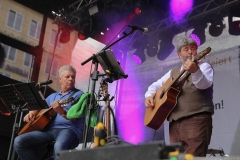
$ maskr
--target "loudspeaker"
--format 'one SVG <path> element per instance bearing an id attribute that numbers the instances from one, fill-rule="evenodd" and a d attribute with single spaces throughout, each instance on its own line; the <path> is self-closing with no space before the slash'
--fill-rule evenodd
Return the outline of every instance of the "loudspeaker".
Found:
<path id="1" fill-rule="evenodd" d="M 85 149 L 77 151 L 78 150 L 72 150 L 59 152 L 57 155 L 58 156 L 58 160 L 74 160 L 78 159 L 85 160 L 89 160 L 93 159 L 98 160 L 98 159 L 103 160 L 137 160 L 148 160 L 159 159 L 159 144 L 160 146 L 165 142 L 161 141 L 155 141 L 155 142 L 139 144 L 140 145 L 133 145 L 125 144 L 113 145 L 105 147 L 105 146 L 92 149 Z"/>

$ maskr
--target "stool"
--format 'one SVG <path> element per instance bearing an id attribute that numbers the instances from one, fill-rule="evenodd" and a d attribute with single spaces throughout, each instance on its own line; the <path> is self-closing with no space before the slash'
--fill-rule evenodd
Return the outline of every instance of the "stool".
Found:
<path id="1" fill-rule="evenodd" d="M 53 141 L 51 142 L 47 144 L 46 143 L 47 152 L 45 156 L 43 157 L 46 157 L 41 160 L 53 160 L 54 158 L 53 153 L 55 141 Z"/>

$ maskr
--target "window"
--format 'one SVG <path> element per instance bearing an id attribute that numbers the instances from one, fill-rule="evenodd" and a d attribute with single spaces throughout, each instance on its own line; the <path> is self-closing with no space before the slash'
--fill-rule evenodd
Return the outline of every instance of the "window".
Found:
<path id="1" fill-rule="evenodd" d="M 50 45 L 54 46 L 55 40 L 56 39 L 57 31 L 53 29 L 52 28 L 50 39 Z M 61 42 L 60 44 L 59 39 L 60 35 L 59 34 L 56 47 L 59 48 L 61 48 Z"/>
<path id="2" fill-rule="evenodd" d="M 40 34 L 42 26 L 42 24 L 36 21 L 32 20 L 30 25 L 29 36 L 33 38 L 35 38 L 39 40 L 40 38 Z"/>
<path id="3" fill-rule="evenodd" d="M 24 63 L 24 67 L 25 66 L 30 68 L 31 66 L 33 56 L 31 54 L 25 53 Z"/>
<path id="4" fill-rule="evenodd" d="M 51 72 L 51 76 L 57 77 L 58 67 L 59 69 L 59 64 L 58 60 L 53 60 L 53 62 Z M 49 73 L 51 66 L 52 57 L 49 56 L 47 59 L 47 61 L 45 69 L 45 73 L 48 74 L 49 74 Z"/>
<path id="5" fill-rule="evenodd" d="M 23 16 L 21 14 L 17 13 L 14 11 L 10 10 L 9 13 L 7 21 L 7 25 L 8 27 L 13 29 L 17 31 L 21 31 L 21 28 Z"/>
<path id="6" fill-rule="evenodd" d="M 5 53 L 5 59 L 12 61 L 15 61 L 16 53 L 16 48 L 14 48 L 10 46 L 3 44 L 3 46 Z"/>
<path id="7" fill-rule="evenodd" d="M 21 79 L 18 81 L 25 83 L 27 83 L 27 80 L 23 79 Z"/>
<path id="8" fill-rule="evenodd" d="M 6 73 L 0 72 L 0 74 L 5 76 L 11 78 L 11 75 Z"/>
<path id="9" fill-rule="evenodd" d="M 1 60 L 0 61 L 1 65 L 0 63 L 0 68 L 3 68 L 4 67 L 4 63 L 5 59 L 4 61 L 5 57 L 5 49 L 3 48 L 3 44 L 0 43 L 0 53 L 1 51 L 0 55 L 1 54 L 0 56 Z"/>

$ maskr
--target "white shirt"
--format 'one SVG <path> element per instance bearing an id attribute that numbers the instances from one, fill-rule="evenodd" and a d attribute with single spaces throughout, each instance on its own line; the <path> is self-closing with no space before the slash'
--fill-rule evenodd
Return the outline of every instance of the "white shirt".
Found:
<path id="1" fill-rule="evenodd" d="M 197 72 L 193 73 L 191 73 L 192 77 L 192 81 L 195 86 L 199 89 L 206 89 L 210 87 L 213 83 L 213 77 L 214 73 L 213 69 L 209 63 L 199 63 L 199 69 Z M 170 70 L 161 78 L 155 82 L 151 84 L 148 88 L 147 92 L 145 94 L 145 98 L 149 97 L 150 96 L 154 96 L 156 92 L 157 89 L 162 87 L 163 85 L 170 77 L 171 70 Z M 182 71 L 182 66 L 181 69 Z"/>

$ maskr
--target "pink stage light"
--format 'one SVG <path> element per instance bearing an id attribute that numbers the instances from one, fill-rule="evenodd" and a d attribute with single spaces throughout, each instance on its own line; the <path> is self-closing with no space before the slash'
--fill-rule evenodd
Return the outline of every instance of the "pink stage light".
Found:
<path id="1" fill-rule="evenodd" d="M 183 20 L 185 15 L 192 9 L 193 5 L 193 0 L 171 0 L 170 5 L 170 10 L 172 14 L 173 18 L 174 16 L 174 21 L 178 23 L 179 22 Z"/>

